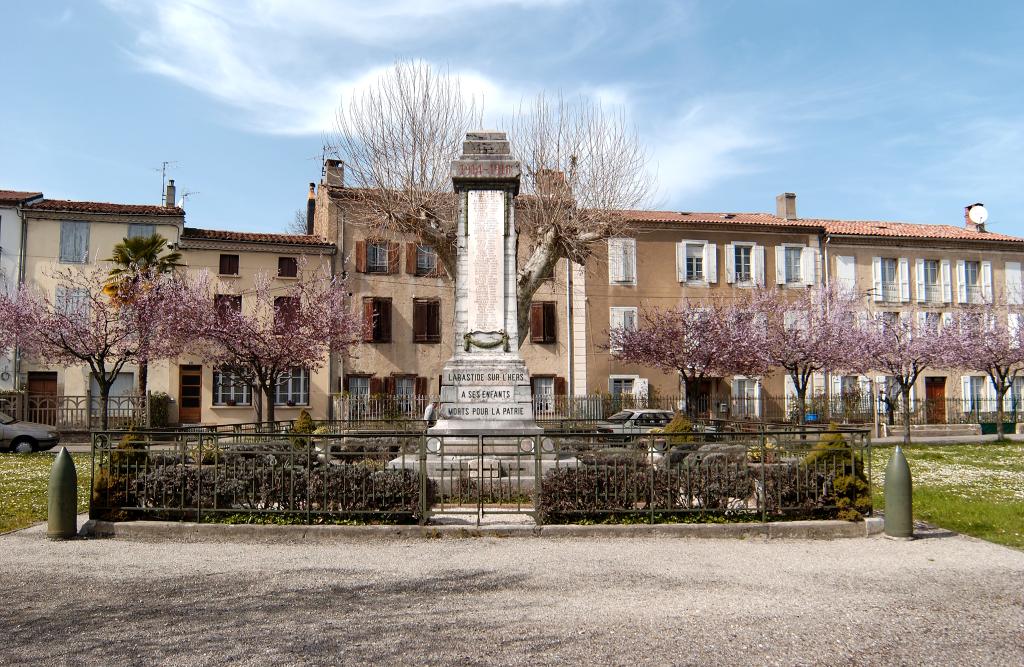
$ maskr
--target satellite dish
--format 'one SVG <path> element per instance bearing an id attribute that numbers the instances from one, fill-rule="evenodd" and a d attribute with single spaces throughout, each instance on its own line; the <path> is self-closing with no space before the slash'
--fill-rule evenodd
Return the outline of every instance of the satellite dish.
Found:
<path id="1" fill-rule="evenodd" d="M 975 204 L 968 209 L 968 217 L 970 221 L 976 224 L 981 224 L 985 223 L 988 217 L 988 213 L 985 207 L 981 204 Z"/>

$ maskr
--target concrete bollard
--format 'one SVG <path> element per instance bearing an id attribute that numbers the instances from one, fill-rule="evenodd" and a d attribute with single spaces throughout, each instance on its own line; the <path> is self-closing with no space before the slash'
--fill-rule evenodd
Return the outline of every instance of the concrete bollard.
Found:
<path id="1" fill-rule="evenodd" d="M 48 518 L 47 537 L 51 539 L 71 539 L 77 535 L 77 475 L 73 460 L 66 447 L 62 447 L 55 459 L 51 471 L 48 487 Z"/>
<path id="2" fill-rule="evenodd" d="M 884 523 L 884 535 L 891 537 L 908 539 L 913 537 L 912 494 L 912 480 L 909 466 L 901 447 L 897 445 L 887 465 L 884 493 L 885 500 Z"/>

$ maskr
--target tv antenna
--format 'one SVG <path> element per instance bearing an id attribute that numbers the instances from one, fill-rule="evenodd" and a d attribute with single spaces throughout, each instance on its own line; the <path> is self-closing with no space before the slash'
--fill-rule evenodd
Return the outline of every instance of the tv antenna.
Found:
<path id="1" fill-rule="evenodd" d="M 161 171 L 161 205 L 166 205 L 166 180 L 168 168 L 173 165 L 177 165 L 179 161 L 163 161 L 160 168 L 153 168 L 153 171 Z"/>
<path id="2" fill-rule="evenodd" d="M 184 209 L 186 201 L 189 196 L 201 194 L 197 191 L 193 191 L 187 190 L 181 194 L 181 198 L 179 206 Z"/>

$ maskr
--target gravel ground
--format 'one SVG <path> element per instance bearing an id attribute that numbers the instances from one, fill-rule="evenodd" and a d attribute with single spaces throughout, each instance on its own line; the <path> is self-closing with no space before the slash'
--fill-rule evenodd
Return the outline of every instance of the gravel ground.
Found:
<path id="1" fill-rule="evenodd" d="M 0 625 L 6 640 L 0 648 L 0 664 L 554 664 L 955 664 L 1024 665 L 1024 553 L 935 530 L 910 543 L 876 538 L 827 541 L 693 540 L 654 538 L 351 540 L 327 544 L 164 543 L 99 540 L 48 543 L 41 527 L 0 537 Z"/>

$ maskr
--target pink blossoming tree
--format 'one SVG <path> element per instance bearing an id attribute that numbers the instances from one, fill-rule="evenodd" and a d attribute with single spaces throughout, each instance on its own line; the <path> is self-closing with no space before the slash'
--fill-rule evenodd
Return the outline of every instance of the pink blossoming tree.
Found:
<path id="1" fill-rule="evenodd" d="M 175 277 L 167 275 L 146 276 L 147 289 L 133 291 L 130 297 L 126 294 L 109 294 L 109 266 L 97 265 L 56 270 L 49 275 L 55 280 L 54 294 L 45 294 L 34 287 L 24 286 L 12 295 L 0 294 L 0 319 L 6 323 L 10 338 L 28 356 L 42 363 L 67 366 L 86 364 L 99 389 L 101 429 L 107 429 L 110 390 L 119 373 L 127 366 L 176 356 L 188 342 L 188 335 L 176 309 L 164 307 L 180 293 L 181 287 Z"/>
<path id="2" fill-rule="evenodd" d="M 275 421 L 275 392 L 281 381 L 296 369 L 304 369 L 311 374 L 328 362 L 329 353 L 345 354 L 361 340 L 364 328 L 361 316 L 353 312 L 345 283 L 323 271 L 308 271 L 301 265 L 298 278 L 282 288 L 266 274 L 257 274 L 253 290 L 233 295 L 229 286 L 212 282 L 206 272 L 192 277 L 185 296 L 176 307 L 190 323 L 191 335 L 203 343 L 193 350 L 209 363 L 254 389 L 254 408 L 257 421 Z M 263 398 L 267 401 L 265 414 L 263 408 Z"/>
<path id="3" fill-rule="evenodd" d="M 609 330 L 609 349 L 614 356 L 623 361 L 657 368 L 665 372 L 677 372 L 684 380 L 688 413 L 693 414 L 697 407 L 697 388 L 702 380 L 730 374 L 757 375 L 767 370 L 766 358 L 758 346 L 759 342 L 748 335 L 753 320 L 759 313 L 748 303 L 732 303 L 724 301 L 703 300 L 686 302 L 674 309 L 657 309 L 644 313 L 640 326 L 635 328 L 621 327 Z"/>

